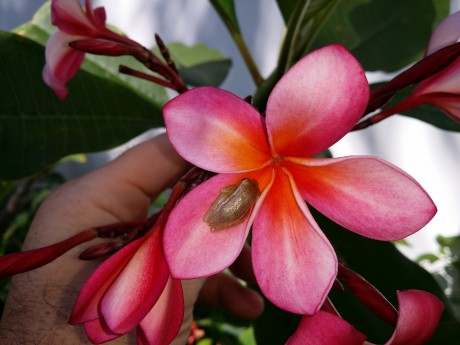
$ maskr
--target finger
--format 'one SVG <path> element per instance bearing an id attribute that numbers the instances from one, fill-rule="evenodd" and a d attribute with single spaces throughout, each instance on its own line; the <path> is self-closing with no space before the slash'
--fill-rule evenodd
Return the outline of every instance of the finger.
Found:
<path id="1" fill-rule="evenodd" d="M 198 298 L 198 302 L 223 308 L 227 310 L 236 316 L 246 319 L 252 319 L 256 318 L 262 314 L 264 306 L 264 302 L 262 297 L 258 293 L 251 289 L 243 286 L 235 277 L 224 273 L 220 273 L 207 279 L 204 284 L 201 290 Z"/>
<path id="2" fill-rule="evenodd" d="M 182 285 L 184 297 L 184 319 L 181 327 L 176 337 L 170 345 L 181 345 L 186 344 L 190 333 L 190 326 L 193 320 L 193 311 L 199 292 L 206 280 L 205 278 L 200 279 L 186 280 L 182 281 Z"/>
<path id="3" fill-rule="evenodd" d="M 81 178 L 67 183 L 46 200 L 39 210 L 29 231 L 24 247 L 26 249 L 41 247 L 60 241 L 88 228 L 120 221 L 130 221 L 141 220 L 145 215 L 151 200 L 186 171 L 187 165 L 175 152 L 164 134 L 139 145 L 128 151 L 113 162 L 104 167 Z M 34 339 L 38 337 L 44 342 L 65 344 L 69 343 L 90 344 L 86 339 L 81 328 L 68 325 L 67 320 L 79 290 L 98 262 L 83 262 L 77 258 L 83 246 L 69 251 L 53 262 L 41 268 L 14 277 L 4 311 L 2 327 L 0 335 L 7 342 L 24 341 L 29 335 Z M 115 344 L 128 344 L 132 340 L 131 336 L 125 336 L 113 342 Z"/>
<path id="4" fill-rule="evenodd" d="M 243 248 L 240 254 L 232 265 L 229 267 L 232 273 L 237 277 L 243 280 L 249 284 L 257 284 L 252 264 L 251 255 L 251 250 L 250 246 L 246 243 Z"/>
<path id="5" fill-rule="evenodd" d="M 81 178 L 68 182 L 56 191 L 40 208 L 31 227 L 25 245 L 27 249 L 45 246 L 67 238 L 85 229 L 96 226 L 104 225 L 120 221 L 131 221 L 140 220 L 144 218 L 152 199 L 183 174 L 187 168 L 187 164 L 174 150 L 167 139 L 166 135 L 162 134 L 131 149 L 111 163 Z"/>

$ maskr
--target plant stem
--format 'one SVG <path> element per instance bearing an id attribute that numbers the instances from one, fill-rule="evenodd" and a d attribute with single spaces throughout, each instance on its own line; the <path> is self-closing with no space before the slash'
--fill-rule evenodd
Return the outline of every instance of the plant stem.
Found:
<path id="1" fill-rule="evenodd" d="M 244 40 L 238 25 L 235 12 L 234 14 L 229 16 L 228 10 L 223 7 L 220 1 L 215 1 L 211 0 L 211 3 L 223 22 L 229 32 L 237 47 L 250 73 L 252 78 L 258 87 L 264 80 L 261 75 Z M 234 12 L 233 4 L 232 8 L 231 12 Z"/>
<path id="2" fill-rule="evenodd" d="M 420 105 L 406 99 L 405 101 L 395 104 L 395 105 L 382 110 L 376 114 L 371 116 L 365 120 L 359 123 L 353 127 L 352 131 L 363 129 L 375 124 L 391 116 L 404 111 L 410 108 Z"/>
<path id="3" fill-rule="evenodd" d="M 243 58 L 255 84 L 258 86 L 262 83 L 263 79 L 259 71 L 243 38 L 241 34 L 236 32 L 231 32 L 232 36 Z"/>

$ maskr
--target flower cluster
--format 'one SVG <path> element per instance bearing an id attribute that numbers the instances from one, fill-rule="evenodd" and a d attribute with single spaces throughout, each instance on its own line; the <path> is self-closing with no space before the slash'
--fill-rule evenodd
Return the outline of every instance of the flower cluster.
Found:
<path id="1" fill-rule="evenodd" d="M 69 43 L 77 41 L 89 41 L 86 43 L 91 45 L 93 50 L 101 49 L 108 54 L 115 55 L 122 55 L 129 47 L 136 48 L 142 48 L 142 46 L 128 38 L 114 32 L 108 29 L 105 24 L 106 18 L 105 9 L 101 7 L 93 9 L 91 6 L 91 0 L 85 0 L 86 7 L 84 11 L 79 2 L 75 0 L 53 0 L 51 6 L 52 24 L 60 28 L 50 38 L 46 47 L 46 64 L 43 71 L 43 78 L 45 82 L 56 94 L 60 99 L 64 99 L 67 95 L 68 91 L 65 85 L 76 73 L 80 67 L 83 61 L 85 53 L 81 51 L 72 48 Z"/>
<path id="2" fill-rule="evenodd" d="M 381 97 L 415 82 L 404 74 L 381 90 L 371 94 L 365 74 L 359 62 L 341 45 L 330 45 L 312 52 L 298 61 L 275 85 L 268 99 L 264 114 L 260 114 L 252 105 L 229 92 L 211 87 L 199 87 L 183 93 L 166 104 L 163 109 L 165 125 L 172 145 L 185 160 L 215 175 L 190 190 L 181 182 L 176 185 L 166 206 L 144 232 L 133 237 L 97 268 L 81 290 L 70 319 L 71 324 L 82 324 L 90 340 L 101 344 L 136 329 L 138 344 L 168 344 L 174 339 L 183 321 L 184 309 L 181 280 L 207 277 L 225 270 L 237 259 L 250 234 L 254 272 L 262 293 L 277 307 L 303 316 L 298 329 L 285 344 L 368 344 L 365 336 L 340 316 L 327 297 L 334 283 L 342 280 L 374 312 L 394 325 L 396 330 L 386 344 L 421 344 L 428 340 L 438 324 L 444 306 L 436 297 L 423 291 L 407 290 L 398 292 L 398 311 L 361 277 L 346 270 L 339 263 L 334 249 L 311 213 L 311 207 L 346 229 L 375 240 L 390 241 L 405 238 L 424 227 L 436 213 L 436 207 L 428 194 L 411 176 L 395 166 L 376 157 L 352 156 L 340 158 L 320 158 L 321 154 L 353 129 L 374 101 L 379 104 Z M 84 58 L 82 50 L 115 55 L 124 54 L 131 50 L 146 51 L 139 44 L 106 28 L 104 8 L 92 9 L 90 0 L 85 0 L 86 10 L 75 0 L 52 0 L 52 21 L 59 29 L 48 41 L 43 78 L 62 100 L 67 94 L 66 83 L 75 75 Z M 433 103 L 460 121 L 458 80 L 460 61 L 455 58 L 431 75 L 426 75 L 426 64 L 413 67 L 419 79 L 413 93 L 397 106 L 383 111 L 386 115 L 427 103 Z M 59 244 L 38 250 L 5 256 L 0 259 L 0 275 L 14 274 L 45 264 L 72 247 L 101 235 L 101 230 L 85 232 Z M 433 34 L 422 63 L 445 57 L 444 48 L 452 49 L 458 39 L 458 12 L 445 20 Z M 71 41 L 81 49 L 73 49 Z"/>
<path id="3" fill-rule="evenodd" d="M 82 324 L 89 339 L 96 344 L 102 343 L 120 337 L 136 328 L 138 345 L 157 344 L 168 344 L 173 340 L 180 328 L 183 318 L 183 301 L 181 281 L 171 278 L 168 267 L 164 258 L 161 242 L 162 230 L 160 221 L 144 236 L 128 244 L 101 264 L 93 273 L 81 290 L 69 321 L 72 324 Z"/>
<path id="4" fill-rule="evenodd" d="M 450 117 L 456 121 L 460 121 L 460 110 L 458 105 L 460 98 L 460 59 L 457 58 L 460 52 L 459 33 L 458 23 L 460 18 L 460 10 L 444 19 L 432 34 L 423 59 L 405 71 L 398 75 L 392 80 L 374 91 L 371 98 L 369 111 L 375 110 L 392 97 L 395 92 L 412 85 L 416 85 L 411 94 L 402 101 L 375 114 L 370 118 L 358 124 L 354 129 L 360 129 L 376 123 L 394 114 L 401 113 L 424 104 L 432 104 L 444 111 Z"/>
<path id="5" fill-rule="evenodd" d="M 356 233 L 379 240 L 397 240 L 416 232 L 434 216 L 436 209 L 428 195 L 410 176 L 388 163 L 373 157 L 350 157 L 335 159 L 314 158 L 313 156 L 325 150 L 350 131 L 361 116 L 368 102 L 368 84 L 361 66 L 342 46 L 332 45 L 318 50 L 303 58 L 285 74 L 275 87 L 268 100 L 265 118 L 243 100 L 225 91 L 208 87 L 196 88 L 170 101 L 164 108 L 165 123 L 170 141 L 182 157 L 199 167 L 219 174 L 202 184 L 185 196 L 172 212 L 165 229 L 164 242 L 165 254 L 173 276 L 186 279 L 208 276 L 225 269 L 237 258 L 252 226 L 252 259 L 257 281 L 265 296 L 281 308 L 298 314 L 313 314 L 321 307 L 336 276 L 337 261 L 333 248 L 317 225 L 306 205 L 304 200 L 331 219 Z M 212 231 L 204 219 L 208 210 L 223 188 L 239 182 L 245 179 L 257 180 L 260 195 L 251 213 L 239 224 L 221 231 Z M 188 205 L 196 205 L 192 210 Z"/>

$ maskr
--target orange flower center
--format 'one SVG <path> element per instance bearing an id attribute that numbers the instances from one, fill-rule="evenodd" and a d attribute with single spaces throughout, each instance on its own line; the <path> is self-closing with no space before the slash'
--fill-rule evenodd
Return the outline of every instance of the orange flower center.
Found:
<path id="1" fill-rule="evenodd" d="M 284 158 L 285 157 L 275 154 L 272 158 L 272 163 L 273 167 L 279 167 L 283 166 Z"/>

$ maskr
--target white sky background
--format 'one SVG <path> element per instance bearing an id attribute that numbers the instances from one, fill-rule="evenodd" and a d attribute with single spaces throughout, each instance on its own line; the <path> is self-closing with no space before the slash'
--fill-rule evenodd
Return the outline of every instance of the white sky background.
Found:
<path id="1" fill-rule="evenodd" d="M 426 251 L 435 252 L 437 249 L 435 237 L 440 234 L 447 236 L 460 234 L 460 134 L 441 131 L 432 126 L 410 118 L 396 116 L 366 130 L 349 134 L 332 148 L 334 156 L 341 156 L 361 154 L 378 156 L 402 168 L 416 178 L 432 197 L 438 208 L 438 214 L 426 227 L 408 239 L 411 247 L 403 250 L 407 255 L 414 257 Z M 147 46 L 153 46 L 153 34 L 158 33 L 165 42 L 180 41 L 187 44 L 204 43 L 232 58 L 233 62 L 231 73 L 222 87 L 244 97 L 252 93 L 254 87 L 246 68 L 232 40 L 207 0 L 98 0 L 94 4 L 105 5 L 109 22 L 119 27 L 131 37 Z M 244 36 L 263 75 L 267 76 L 275 66 L 283 30 L 283 22 L 274 1 L 260 0 L 236 0 L 237 8 Z M 43 0 L 0 0 L 0 29 L 10 29 L 30 19 L 35 10 L 42 4 Z M 460 10 L 460 0 L 453 0 L 451 10 Z M 101 156 L 92 156 L 92 161 L 102 160 Z"/>

